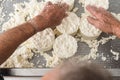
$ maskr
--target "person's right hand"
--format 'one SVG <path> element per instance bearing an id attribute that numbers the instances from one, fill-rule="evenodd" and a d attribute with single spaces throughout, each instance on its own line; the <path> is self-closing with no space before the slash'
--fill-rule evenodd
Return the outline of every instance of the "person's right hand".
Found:
<path id="1" fill-rule="evenodd" d="M 118 36 L 118 34 L 120 34 L 119 30 L 120 32 L 120 21 L 116 19 L 116 18 L 112 16 L 113 15 L 104 9 L 100 7 L 101 8 L 96 8 L 98 7 L 88 5 L 87 7 L 86 7 L 88 11 L 93 15 L 91 16 L 95 16 L 93 17 L 89 16 L 88 18 L 88 22 L 95 26 L 95 27 L 100 29 L 101 30 L 106 33 L 110 33 L 114 34 Z"/>
<path id="2" fill-rule="evenodd" d="M 67 16 L 66 11 L 68 10 L 69 6 L 67 4 L 63 3 L 64 4 L 61 3 L 57 4 L 53 4 L 50 2 L 48 2 L 41 13 L 30 21 L 30 23 L 34 26 L 37 31 L 40 31 L 46 28 L 51 27 L 53 29 L 63 21 L 61 20 Z"/>

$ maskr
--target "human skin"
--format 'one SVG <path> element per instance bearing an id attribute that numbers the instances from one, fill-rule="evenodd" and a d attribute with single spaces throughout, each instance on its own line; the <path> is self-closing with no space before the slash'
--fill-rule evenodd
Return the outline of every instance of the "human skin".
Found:
<path id="1" fill-rule="evenodd" d="M 58 7 L 58 5 L 54 5 L 54 9 L 53 7 L 50 6 L 53 6 L 50 2 L 49 5 L 48 3 L 50 9 L 48 10 L 46 6 L 46 11 L 44 8 L 44 11 L 40 14 L 42 15 L 39 15 L 33 19 L 29 22 L 23 24 L 0 35 L 0 63 L 4 62 L 14 51 L 17 47 L 17 46 L 26 40 L 37 32 L 45 29 L 45 28 L 58 25 L 61 21 L 66 15 L 65 12 L 67 7 L 66 5 L 66 8 L 64 4 L 64 8 Z M 102 8 L 97 8 L 93 6 L 88 6 L 87 9 L 91 14 L 95 16 L 95 18 L 89 16 L 88 19 L 89 22 L 96 27 L 103 31 L 107 33 L 112 33 L 119 37 L 120 37 L 119 32 L 118 34 L 119 30 L 119 26 L 120 22 L 116 19 L 108 12 Z M 60 80 L 61 70 L 60 68 L 55 68 L 55 69 L 47 73 L 42 79 L 43 80 Z M 55 14 L 58 10 L 58 13 L 56 14 L 57 18 L 56 16 L 53 20 L 53 14 L 55 15 Z M 53 13 L 52 15 L 51 10 L 54 10 L 56 11 L 53 11 Z M 61 17 L 57 15 L 61 15 L 62 13 L 62 16 Z M 54 21 L 57 23 L 52 22 L 50 21 Z M 69 69 L 73 69 L 75 68 L 71 68 Z M 62 12 L 59 13 L 59 11 L 60 11 Z M 65 67 L 66 69 L 68 68 L 66 67 Z M 102 21 L 101 19 L 102 17 Z M 52 27 L 54 28 L 56 27 Z M 28 29 L 29 27 L 29 31 Z M 93 70 L 94 72 L 94 69 Z"/>
<path id="2" fill-rule="evenodd" d="M 48 2 L 42 12 L 38 15 L 32 19 L 23 24 L 19 25 L 14 28 L 7 31 L 1 34 L 0 35 L 0 64 L 1 64 L 6 60 L 9 58 L 19 45 L 35 34 L 38 32 L 43 30 L 49 27 L 51 27 L 53 30 L 55 27 L 55 26 L 59 25 L 61 22 L 63 18 L 67 16 L 66 12 L 68 8 L 69 7 L 65 4 L 53 4 L 50 2 Z"/>
<path id="3" fill-rule="evenodd" d="M 103 8 L 100 7 L 98 8 L 94 6 L 89 5 L 85 8 L 91 13 L 92 16 L 88 16 L 88 22 L 95 26 L 97 28 L 101 30 L 106 33 L 110 33 L 116 35 L 119 39 L 120 37 L 120 21 L 115 18 L 111 13 L 107 11 Z M 93 16 L 95 17 L 92 17 Z"/>

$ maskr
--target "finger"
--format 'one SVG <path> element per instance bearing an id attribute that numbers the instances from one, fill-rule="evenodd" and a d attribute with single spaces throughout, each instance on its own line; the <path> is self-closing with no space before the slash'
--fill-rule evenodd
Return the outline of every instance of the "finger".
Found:
<path id="1" fill-rule="evenodd" d="M 113 15 L 105 9 L 101 7 L 99 8 L 103 14 L 107 17 L 113 17 Z"/>
<path id="2" fill-rule="evenodd" d="M 102 11 L 106 11 L 103 7 L 99 7 L 100 10 Z"/>
<path id="3" fill-rule="evenodd" d="M 98 8 L 94 6 L 89 5 L 85 8 L 94 16 L 97 17 L 99 15 L 97 15 L 99 12 Z"/>
<path id="4" fill-rule="evenodd" d="M 62 3 L 61 5 L 63 9 L 65 9 L 66 12 L 69 8 L 69 5 L 65 3 Z"/>
<path id="5" fill-rule="evenodd" d="M 107 10 L 102 7 L 99 7 L 100 12 L 107 13 L 109 13 Z"/>
<path id="6" fill-rule="evenodd" d="M 99 7 L 100 12 L 104 14 L 109 14 L 109 12 L 105 9 L 101 7 Z"/>
<path id="7" fill-rule="evenodd" d="M 46 6 L 52 5 L 52 2 L 48 1 L 50 2 L 47 2 Z"/>
<path id="8" fill-rule="evenodd" d="M 109 12 L 103 8 L 101 7 L 99 7 L 100 12 L 101 13 L 97 15 L 99 15 L 99 20 L 103 20 L 109 22 L 107 21 L 111 21 L 111 19 L 109 18 L 113 17 L 110 12 Z"/>
<path id="9" fill-rule="evenodd" d="M 101 29 L 100 28 L 100 24 L 98 20 L 92 17 L 88 16 L 87 21 L 88 19 L 88 22 L 97 28 Z"/>
<path id="10" fill-rule="evenodd" d="M 47 11 L 45 10 L 49 8 L 47 7 L 50 7 L 50 5 L 54 5 L 50 2 L 51 1 L 47 2 L 45 6 L 43 11 Z"/>

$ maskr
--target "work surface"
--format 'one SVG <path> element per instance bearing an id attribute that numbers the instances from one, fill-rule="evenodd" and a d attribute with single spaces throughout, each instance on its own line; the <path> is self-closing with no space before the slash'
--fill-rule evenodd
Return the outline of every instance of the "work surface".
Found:
<path id="1" fill-rule="evenodd" d="M 113 73 L 114 73 L 114 69 L 118 69 L 118 70 L 117 70 L 115 70 L 119 72 L 120 64 L 120 59 L 118 60 L 117 61 L 112 58 L 113 55 L 110 51 L 111 49 L 117 52 L 120 52 L 120 39 L 114 39 L 116 40 L 111 40 L 104 44 L 105 45 L 100 45 L 98 51 L 100 53 L 105 53 L 104 56 L 105 56 L 109 55 L 109 59 L 108 57 L 106 61 L 103 61 L 99 58 L 96 59 L 96 63 L 97 62 L 101 64 L 104 64 L 107 69 L 113 69 Z M 120 6 L 120 0 L 109 0 L 110 2 L 110 6 L 109 11 L 117 13 L 120 13 L 120 8 L 119 10 Z M 5 17 L 6 21 L 8 19 L 8 15 L 7 14 L 12 11 L 13 11 L 13 8 L 9 6 L 12 6 L 12 4 L 17 2 L 21 2 L 24 0 L 14 0 L 12 3 L 8 0 L 4 5 L 4 11 L 7 10 L 7 12 Z M 89 52 L 89 48 L 86 44 L 79 42 L 78 44 L 82 46 L 81 48 L 79 45 L 78 53 L 77 51 L 76 55 L 86 55 L 85 53 Z M 35 61 L 36 63 L 38 59 L 42 59 L 41 63 L 40 64 L 46 63 L 46 62 L 43 58 L 42 56 L 36 57 L 34 56 L 32 60 L 29 60 L 34 63 Z M 75 5 L 75 6 L 79 7 L 79 10 L 76 12 L 78 16 L 80 16 L 83 10 L 82 6 L 81 8 L 80 5 L 76 2 L 79 0 L 76 0 Z M 108 35 L 104 33 L 103 32 L 99 38 L 103 37 L 107 37 Z M 116 74 L 120 74 L 120 73 L 116 73 Z M 44 65 L 43 67 L 45 68 Z"/>
<path id="2" fill-rule="evenodd" d="M 97 58 L 95 61 L 101 64 L 105 65 L 106 68 L 120 68 L 120 59 L 116 61 L 117 60 L 114 60 L 112 56 L 114 55 L 110 52 L 111 49 L 117 52 L 120 52 L 120 39 L 116 39 L 114 40 L 110 40 L 106 43 L 102 45 L 101 44 L 98 48 L 98 53 L 102 54 L 103 52 L 105 57 L 106 55 L 107 59 L 106 61 L 103 61 L 102 62 L 101 57 Z M 75 56 L 82 55 L 87 55 L 89 53 L 90 49 L 86 44 L 82 42 L 78 42 L 78 47 L 79 45 L 78 50 Z M 120 8 L 119 10 L 120 4 L 119 0 L 110 0 L 110 6 L 109 11 L 116 13 L 120 13 Z M 81 13 L 83 13 L 83 7 L 79 5 L 81 4 L 78 3 L 78 0 L 76 0 L 75 5 L 75 7 L 77 7 L 80 9 L 75 13 L 79 16 L 81 16 Z M 36 57 L 34 55 L 33 60 L 30 61 L 33 62 L 37 62 L 37 60 L 42 59 L 41 63 L 40 64 L 46 63 L 46 62 L 42 56 Z M 107 37 L 110 36 L 104 33 L 102 33 L 100 37 L 97 39 L 99 39 L 103 37 Z M 52 52 L 47 52 L 50 53 Z"/>

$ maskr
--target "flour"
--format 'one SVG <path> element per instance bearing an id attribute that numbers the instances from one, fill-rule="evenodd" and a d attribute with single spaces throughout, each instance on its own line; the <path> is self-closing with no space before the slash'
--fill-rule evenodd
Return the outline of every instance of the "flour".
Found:
<path id="1" fill-rule="evenodd" d="M 114 60 L 118 61 L 119 59 L 119 57 L 120 53 L 118 52 L 116 52 L 112 50 L 109 51 L 115 56 L 113 56 Z"/>
<path id="2" fill-rule="evenodd" d="M 104 53 L 102 53 L 101 57 L 102 61 L 106 61 L 107 59 L 108 58 L 104 56 Z"/>
<path id="3" fill-rule="evenodd" d="M 107 58 L 103 56 L 102 59 L 102 61 L 106 61 Z"/>
<path id="4" fill-rule="evenodd" d="M 4 15 L 3 11 L 3 7 L 0 7 L 0 25 L 2 25 L 2 23 L 4 20 L 5 13 Z"/>
<path id="5" fill-rule="evenodd" d="M 0 16 L 2 16 L 2 11 L 3 7 L 0 7 Z M 0 18 L 0 25 L 1 23 L 1 22 L 3 18 L 4 17 Z"/>
<path id="6" fill-rule="evenodd" d="M 44 2 L 38 2 L 35 0 L 30 0 L 29 4 L 28 2 L 21 3 L 17 4 L 19 3 L 13 5 L 15 9 L 15 11 L 14 12 L 9 14 L 10 18 L 11 17 L 7 22 L 3 24 L 2 29 L 2 31 L 5 31 L 10 29 L 25 22 L 29 20 L 37 15 L 42 11 L 45 4 Z M 23 7 L 24 6 L 26 7 Z"/>
<path id="7" fill-rule="evenodd" d="M 87 40 L 83 38 L 82 38 L 78 41 L 84 42 L 88 45 L 90 49 L 90 53 L 87 55 L 86 56 L 87 59 L 94 59 L 95 61 L 96 58 L 100 56 L 98 52 L 98 48 L 101 43 L 103 45 L 104 44 L 110 40 L 112 40 L 116 39 L 116 36 L 108 36 L 110 37 L 100 39 L 99 41 L 97 40 Z M 103 58 L 103 57 L 104 56 L 100 57 Z"/>
<path id="8" fill-rule="evenodd" d="M 78 3 L 83 5 L 82 6 L 83 8 L 85 4 L 85 0 L 79 0 Z"/>
<path id="9" fill-rule="evenodd" d="M 103 45 L 104 44 L 110 40 L 112 40 L 116 39 L 116 36 L 112 35 L 114 36 L 110 36 L 106 38 L 102 37 L 102 39 L 98 42 L 101 43 Z"/>
<path id="10" fill-rule="evenodd" d="M 46 53 L 41 53 L 40 51 L 40 55 L 44 57 L 46 61 L 46 65 L 44 66 L 49 67 L 54 67 L 58 65 L 63 61 L 55 55 L 51 56 L 50 55 Z"/>
<path id="11" fill-rule="evenodd" d="M 98 51 L 99 43 L 97 40 L 86 40 L 83 38 L 81 38 L 81 42 L 85 42 L 87 45 L 88 43 L 88 45 L 90 48 L 90 53 L 86 56 L 88 56 L 88 59 L 94 59 L 95 60 L 98 56 L 99 58 L 99 56 L 97 52 Z"/>

